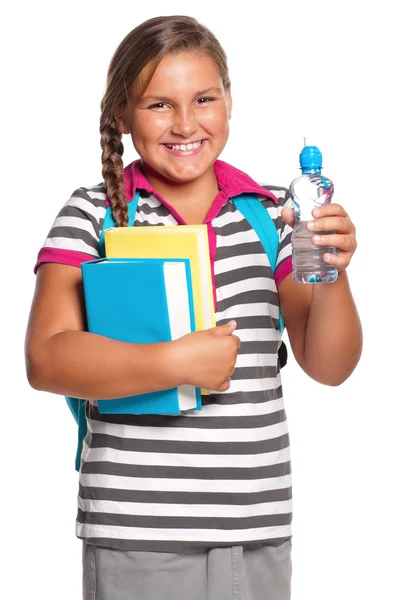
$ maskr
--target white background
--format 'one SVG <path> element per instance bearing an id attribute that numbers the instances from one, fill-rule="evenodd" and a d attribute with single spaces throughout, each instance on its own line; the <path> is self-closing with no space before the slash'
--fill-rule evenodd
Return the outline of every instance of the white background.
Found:
<path id="1" fill-rule="evenodd" d="M 324 152 L 324 173 L 335 182 L 335 201 L 344 205 L 357 227 L 359 246 L 348 273 L 364 328 L 364 349 L 361 362 L 349 380 L 337 389 L 322 386 L 307 378 L 291 358 L 282 374 L 292 443 L 295 500 L 294 505 L 293 600 L 397 599 L 398 595 L 396 537 L 398 532 L 396 479 L 397 447 L 397 266 L 396 251 L 397 191 L 396 187 L 397 119 L 396 68 L 398 49 L 391 3 L 346 0 L 230 2 L 156 1 L 139 3 L 131 1 L 100 2 L 69 0 L 65 2 L 15 2 L 2 14 L 1 172 L 2 233 L 1 356 L 2 410 L 1 531 L 2 561 L 1 596 L 9 600 L 27 598 L 67 600 L 80 598 L 80 543 L 74 536 L 77 484 L 74 462 L 76 427 L 62 397 L 33 391 L 26 382 L 23 353 L 24 334 L 35 282 L 32 270 L 36 256 L 57 212 L 75 188 L 94 184 L 102 180 L 98 129 L 99 107 L 110 57 L 124 36 L 144 19 L 164 14 L 188 14 L 197 18 L 217 34 L 228 55 L 234 103 L 229 145 L 221 157 L 263 182 L 287 185 L 298 173 L 298 157 L 305 134 Z M 135 157 L 125 137 L 126 163 Z"/>

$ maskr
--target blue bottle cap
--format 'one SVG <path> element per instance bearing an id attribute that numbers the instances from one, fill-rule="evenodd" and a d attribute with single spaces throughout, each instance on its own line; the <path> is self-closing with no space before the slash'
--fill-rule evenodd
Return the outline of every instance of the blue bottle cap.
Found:
<path id="1" fill-rule="evenodd" d="M 309 169 L 318 170 L 322 168 L 322 154 L 316 146 L 305 146 L 302 150 L 300 154 L 300 165 L 301 169 Z"/>

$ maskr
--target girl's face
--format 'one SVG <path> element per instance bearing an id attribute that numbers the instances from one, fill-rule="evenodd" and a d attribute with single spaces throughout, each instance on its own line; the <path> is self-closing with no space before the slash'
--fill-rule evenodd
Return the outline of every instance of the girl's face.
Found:
<path id="1" fill-rule="evenodd" d="M 213 168 L 213 164 L 222 151 L 227 141 L 229 132 L 229 121 L 232 102 L 230 92 L 225 91 L 219 71 L 213 60 L 206 55 L 194 53 L 184 53 L 167 56 L 161 61 L 141 98 L 133 98 L 130 106 L 121 118 L 116 119 L 119 129 L 123 133 L 131 133 L 134 146 L 144 164 L 164 178 L 179 183 L 187 183 L 196 180 Z M 148 74 L 151 65 L 147 65 L 141 73 L 138 82 L 138 88 Z"/>

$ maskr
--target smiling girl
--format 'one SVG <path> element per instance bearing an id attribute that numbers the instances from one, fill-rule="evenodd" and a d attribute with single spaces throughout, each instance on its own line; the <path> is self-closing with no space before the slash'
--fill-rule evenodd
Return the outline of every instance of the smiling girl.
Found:
<path id="1" fill-rule="evenodd" d="M 83 587 L 85 600 L 173 600 L 179 596 L 187 600 L 285 600 L 290 597 L 291 503 L 291 479 L 289 439 L 283 401 L 278 352 L 281 342 L 277 316 L 281 308 L 295 358 L 307 375 L 326 385 L 340 385 L 354 370 L 361 352 L 361 328 L 345 271 L 356 248 L 355 229 L 344 209 L 337 203 L 321 207 L 314 220 L 314 231 L 336 231 L 316 243 L 338 247 L 338 255 L 324 258 L 339 268 L 339 277 L 334 284 L 296 285 L 291 278 L 291 229 L 294 219 L 286 189 L 261 186 L 248 175 L 218 159 L 228 139 L 232 100 L 225 53 L 211 32 L 192 18 L 175 16 L 150 19 L 129 33 L 119 46 L 110 64 L 100 123 L 104 181 L 96 186 L 78 188 L 60 211 L 38 257 L 36 290 L 27 333 L 26 355 L 29 382 L 37 389 L 88 400 L 116 398 L 189 384 L 213 390 L 210 396 L 203 398 L 203 410 L 176 416 L 99 414 L 95 404 L 86 402 L 87 433 L 81 462 L 76 533 L 83 541 Z M 87 333 L 80 264 L 99 256 L 99 241 L 107 205 L 111 205 L 117 226 L 129 226 L 127 207 L 138 189 L 140 195 L 134 226 L 207 224 L 216 303 L 217 328 L 196 332 L 169 343 L 140 345 L 121 342 Z M 279 234 L 278 264 L 274 274 L 258 237 L 230 199 L 243 194 L 255 195 L 270 213 Z M 129 134 L 140 159 L 123 168 L 121 134 Z M 108 307 L 108 311 L 123 310 L 123 305 Z"/>

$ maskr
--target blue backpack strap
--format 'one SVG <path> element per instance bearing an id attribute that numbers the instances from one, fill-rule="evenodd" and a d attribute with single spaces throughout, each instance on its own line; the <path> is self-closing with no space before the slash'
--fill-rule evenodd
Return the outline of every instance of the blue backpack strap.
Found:
<path id="1" fill-rule="evenodd" d="M 75 419 L 78 426 L 78 441 L 75 462 L 75 469 L 79 472 L 80 466 L 83 441 L 87 433 L 87 424 L 85 412 L 86 400 L 68 397 L 64 397 Z M 105 250 L 104 231 L 116 225 L 112 212 L 112 206 L 107 206 L 99 241 L 99 253 L 101 258 L 105 258 Z M 127 203 L 128 208 L 129 226 L 133 226 L 140 196 L 138 189 L 133 200 Z"/>
<path id="2" fill-rule="evenodd" d="M 116 226 L 115 220 L 114 220 L 111 206 L 107 206 L 103 224 L 99 240 L 99 253 L 101 258 L 105 258 L 105 244 L 104 233 L 106 229 L 112 228 Z M 133 226 L 140 196 L 139 190 L 137 190 L 134 199 L 127 203 L 128 210 L 129 226 Z"/>
<path id="3" fill-rule="evenodd" d="M 279 236 L 274 223 L 268 211 L 256 195 L 241 195 L 231 198 L 231 199 L 236 208 L 241 212 L 254 230 L 259 238 L 268 257 L 273 274 L 276 268 L 277 258 L 279 243 Z M 281 334 L 284 329 L 283 318 L 279 310 L 279 320 L 278 328 Z"/>

